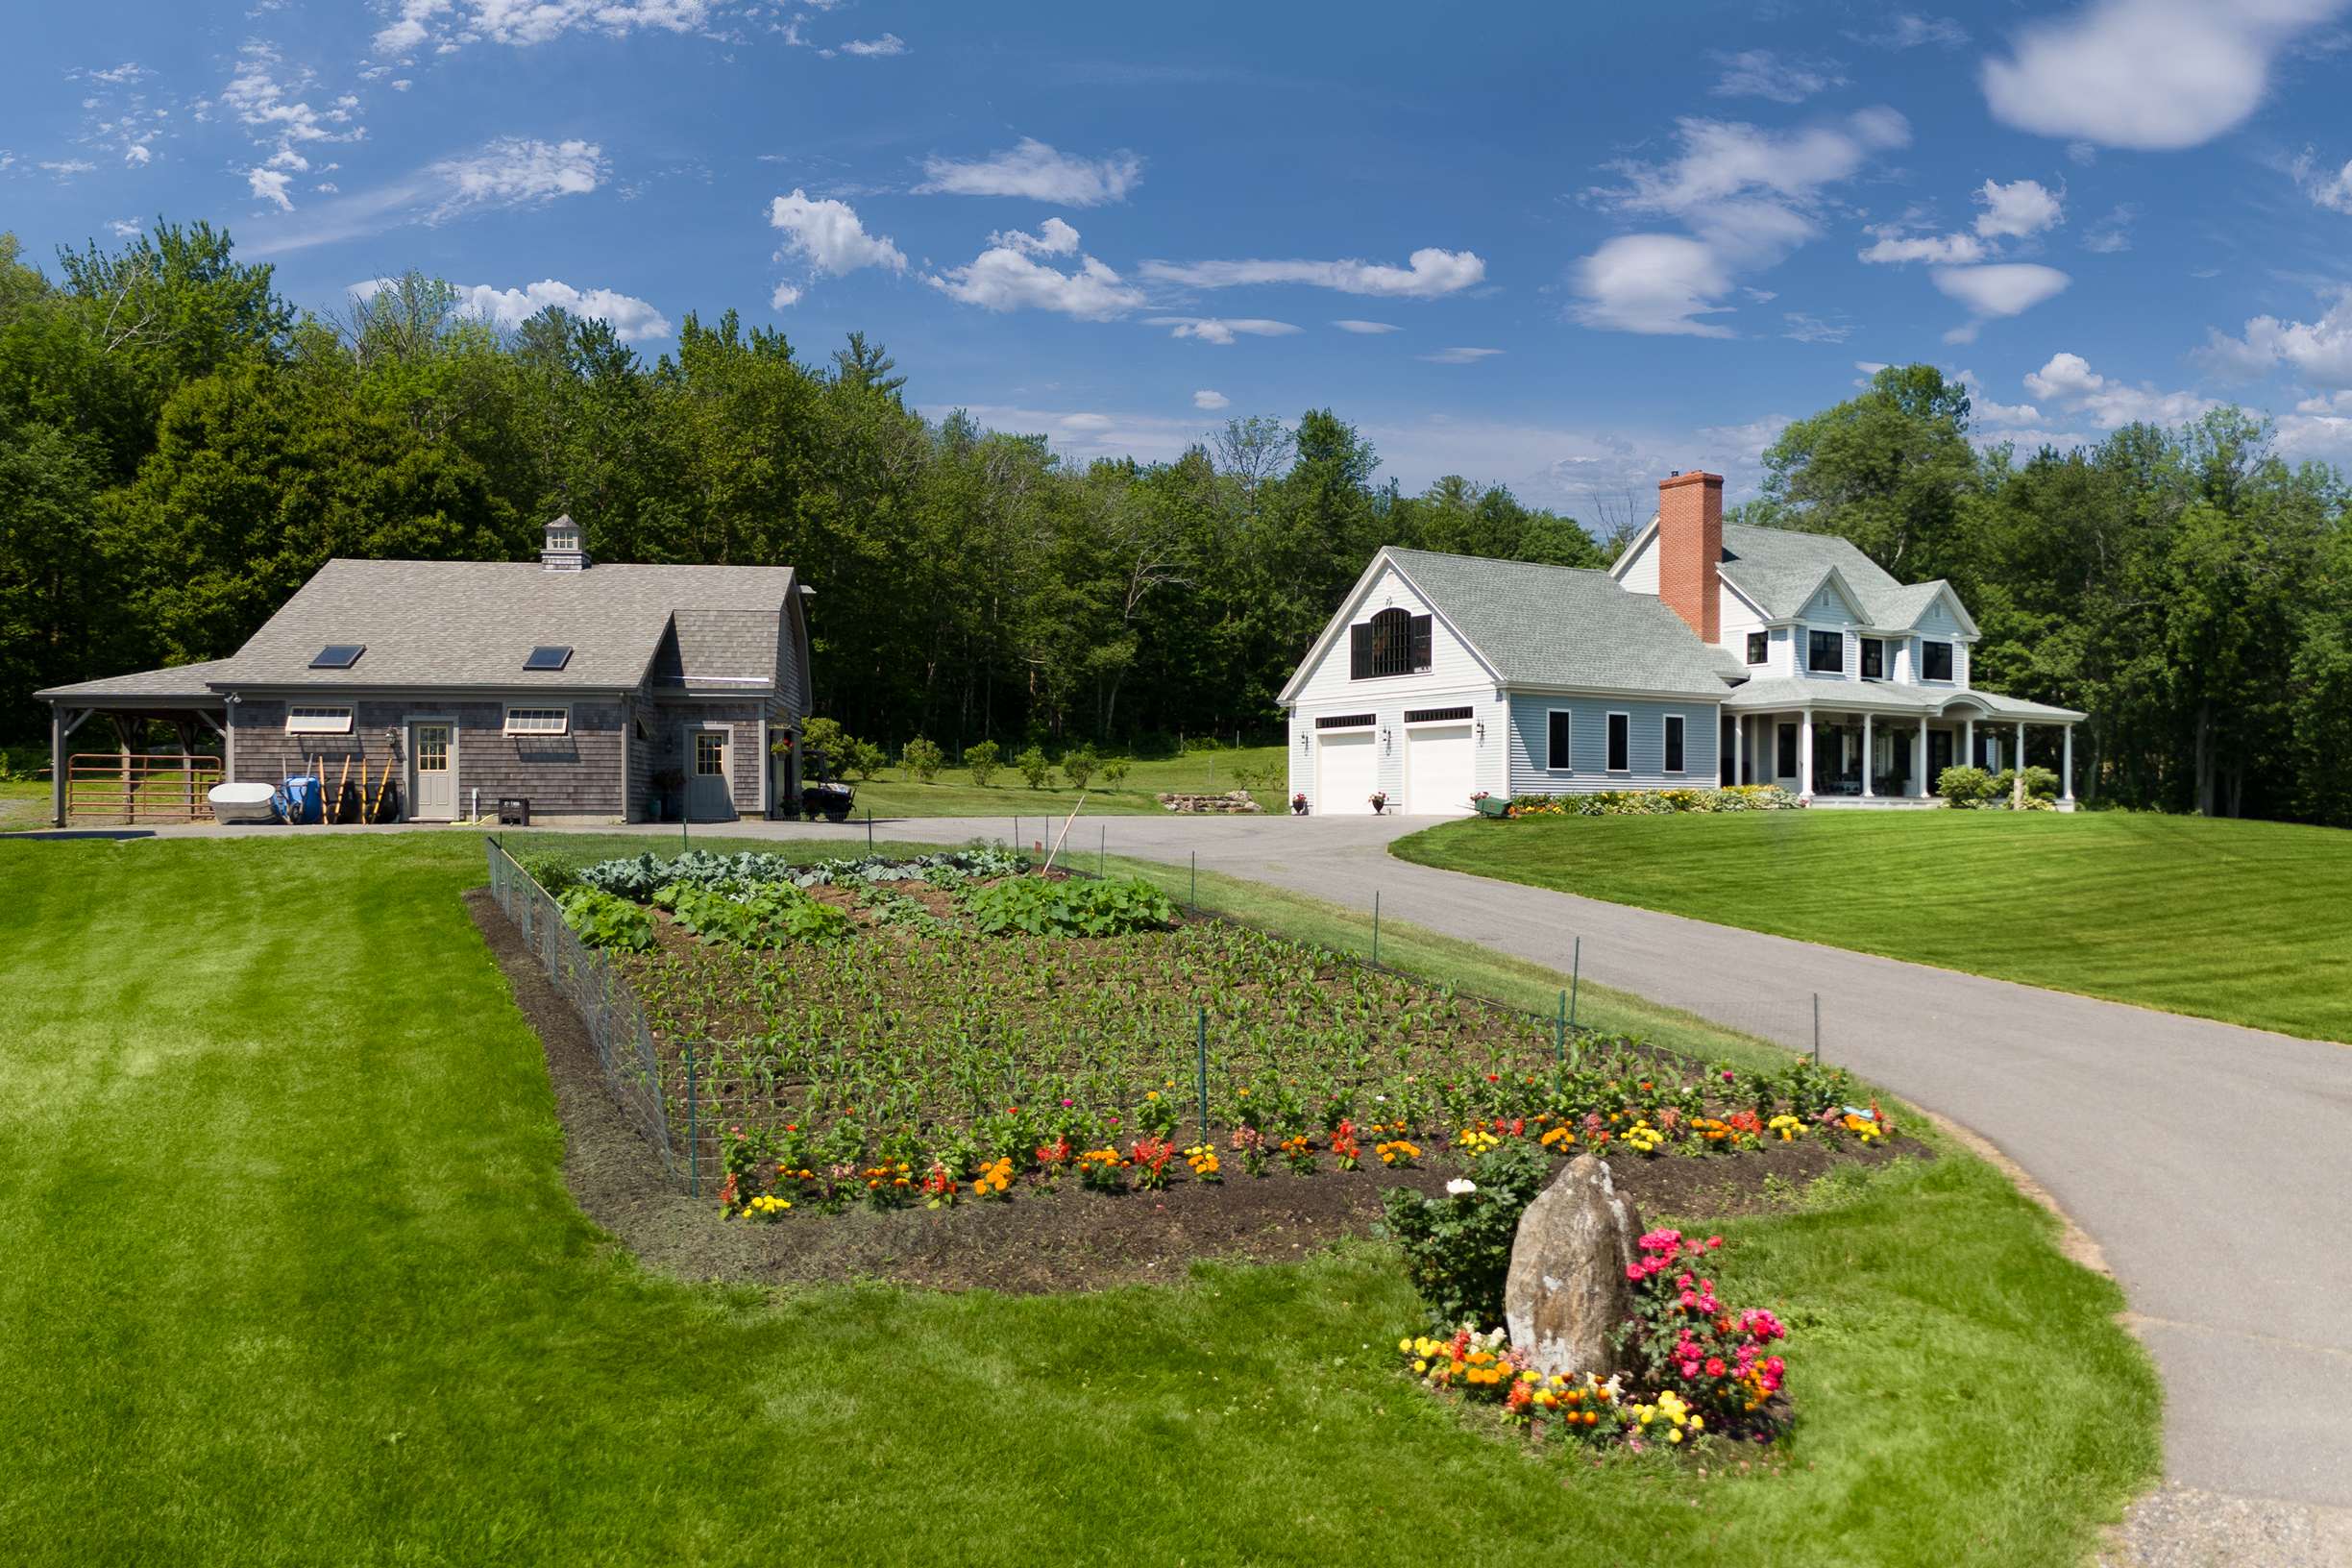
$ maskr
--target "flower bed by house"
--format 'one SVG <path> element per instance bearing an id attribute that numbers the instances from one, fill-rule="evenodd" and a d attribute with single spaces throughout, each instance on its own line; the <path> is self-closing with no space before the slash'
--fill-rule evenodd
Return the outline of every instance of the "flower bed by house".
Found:
<path id="1" fill-rule="evenodd" d="M 1547 1164 L 1591 1150 L 1639 1162 L 1725 1161 L 1795 1140 L 1844 1152 L 1880 1136 L 1886 1124 L 1838 1071 L 1801 1063 L 1765 1076 L 1703 1066 L 1509 1011 L 1218 919 L 1184 919 L 1147 884 L 1044 878 L 995 851 L 906 862 L 770 867 L 755 855 L 590 866 L 561 895 L 578 930 L 628 927 L 610 954 L 641 1002 L 657 1042 L 674 1133 L 693 1139 L 730 1213 L 772 1222 L 848 1208 L 948 1207 L 1060 1188 L 1110 1193 L 1369 1170 L 1400 1176 L 1432 1164 L 1452 1169 L 1507 1143 Z M 605 898 L 642 914 L 650 938 L 613 917 Z"/>
<path id="2" fill-rule="evenodd" d="M 1670 815 L 1674 814 L 1769 811 L 1802 809 L 1801 798 L 1777 785 L 1762 784 L 1714 788 L 1674 788 L 1654 790 L 1611 790 L 1574 795 L 1525 795 L 1512 797 L 1506 815 L 1511 817 Z"/>

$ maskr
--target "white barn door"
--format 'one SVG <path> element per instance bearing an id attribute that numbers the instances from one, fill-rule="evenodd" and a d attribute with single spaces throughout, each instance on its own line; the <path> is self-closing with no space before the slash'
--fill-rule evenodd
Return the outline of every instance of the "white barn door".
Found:
<path id="1" fill-rule="evenodd" d="M 1375 736 L 1371 730 L 1323 732 L 1316 737 L 1315 792 L 1311 809 L 1325 815 L 1371 814 L 1370 796 L 1378 788 Z"/>
<path id="2" fill-rule="evenodd" d="M 1407 782 L 1403 811 L 1412 815 L 1469 815 L 1474 809 L 1470 798 L 1475 790 L 1476 759 L 1472 725 L 1466 723 L 1407 729 Z"/>

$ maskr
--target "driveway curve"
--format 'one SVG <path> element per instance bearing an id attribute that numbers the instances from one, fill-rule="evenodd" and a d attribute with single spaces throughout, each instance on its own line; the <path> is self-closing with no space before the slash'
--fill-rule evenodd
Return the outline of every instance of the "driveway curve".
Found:
<path id="1" fill-rule="evenodd" d="M 1362 908 L 1379 893 L 1387 916 L 1564 970 L 1580 937 L 1582 972 L 1594 980 L 1800 1049 L 1811 1045 L 1812 997 L 1820 996 L 1824 1056 L 1975 1130 L 2034 1177 L 2102 1248 L 2165 1378 L 2167 1468 L 2173 1482 L 2202 1491 L 2352 1508 L 2352 1049 L 1951 971 L 1403 862 L 1385 846 L 1430 819 L 1086 818 L 1070 846 L 1185 863 Z M 877 821 L 890 837 L 942 843 L 1011 835 L 1007 818 Z M 866 827 L 746 822 L 729 833 L 864 840 Z M 1042 820 L 1027 818 L 1021 835 L 1034 841 Z"/>

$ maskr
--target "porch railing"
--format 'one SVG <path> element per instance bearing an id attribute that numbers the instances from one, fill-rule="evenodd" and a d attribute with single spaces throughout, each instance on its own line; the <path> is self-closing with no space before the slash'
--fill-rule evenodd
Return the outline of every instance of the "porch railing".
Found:
<path id="1" fill-rule="evenodd" d="M 209 816 L 208 791 L 223 780 L 221 760 L 201 754 L 115 753 L 72 754 L 67 760 L 65 803 L 67 821 L 195 821 Z"/>

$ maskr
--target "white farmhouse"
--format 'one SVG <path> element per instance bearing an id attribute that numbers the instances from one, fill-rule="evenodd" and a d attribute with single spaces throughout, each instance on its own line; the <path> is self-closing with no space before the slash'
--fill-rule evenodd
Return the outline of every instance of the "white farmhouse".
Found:
<path id="1" fill-rule="evenodd" d="M 1689 472 L 1661 480 L 1658 513 L 1606 573 L 1397 549 L 1376 555 L 1280 696 L 1289 717 L 1289 788 L 1318 813 L 1367 813 L 1378 795 L 1389 810 L 1420 815 L 1468 814 L 1474 797 L 1773 782 L 1818 803 L 1926 804 L 1941 770 L 1966 758 L 1995 772 L 2022 758 L 2028 723 L 2061 729 L 2061 807 L 2071 809 L 2072 729 L 2086 715 L 1972 688 L 1969 674 L 1976 625 L 1947 581 L 1903 585 L 1840 537 L 1724 524 L 1721 476 Z"/>

